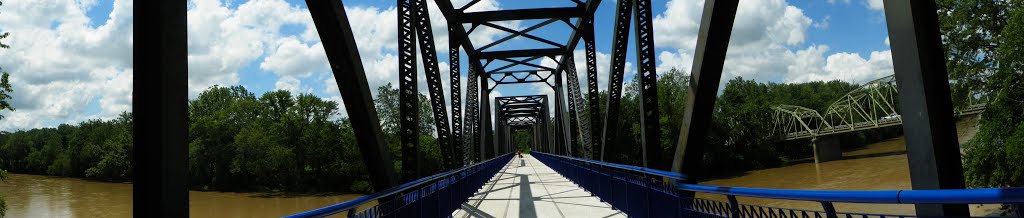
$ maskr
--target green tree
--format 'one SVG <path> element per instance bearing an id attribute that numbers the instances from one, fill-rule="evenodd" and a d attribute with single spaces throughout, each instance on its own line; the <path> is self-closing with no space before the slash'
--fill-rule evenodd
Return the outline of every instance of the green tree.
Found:
<path id="1" fill-rule="evenodd" d="M 999 53 L 998 49 L 1005 41 L 1014 37 L 1004 34 L 1007 23 L 1008 8 L 1012 1 L 990 0 L 938 0 L 937 5 L 941 31 L 947 58 L 947 67 L 951 81 L 951 89 L 955 106 L 963 106 L 977 94 L 987 89 L 987 78 L 991 76 L 998 64 Z"/>
<path id="2" fill-rule="evenodd" d="M 966 180 L 969 186 L 976 187 L 1017 187 L 1024 186 L 1024 70 L 1024 35 L 1024 6 L 1016 2 L 1003 9 L 1007 15 L 1005 26 L 1000 34 L 1004 41 L 996 48 L 994 76 L 986 78 L 988 82 L 990 100 L 980 122 L 980 129 L 975 138 L 966 145 L 964 159 Z"/>

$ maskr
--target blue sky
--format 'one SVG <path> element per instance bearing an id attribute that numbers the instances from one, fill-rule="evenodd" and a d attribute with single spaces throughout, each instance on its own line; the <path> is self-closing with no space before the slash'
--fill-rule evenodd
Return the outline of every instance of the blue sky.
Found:
<path id="1" fill-rule="evenodd" d="M 11 75 L 15 90 L 12 104 L 19 110 L 1 112 L 6 118 L 0 122 L 0 131 L 47 127 L 93 119 L 108 119 L 130 109 L 132 68 L 132 0 L 20 0 L 6 2 L 0 9 L 0 31 L 12 32 L 7 41 L 13 48 L 0 51 L 0 66 Z M 743 0 L 740 5 L 723 79 L 727 80 L 738 76 L 768 82 L 801 82 L 838 79 L 851 82 L 863 82 L 891 74 L 892 65 L 880 0 L 829 0 L 823 1 Z M 189 0 L 189 71 L 190 99 L 211 85 L 241 85 L 258 94 L 277 89 L 312 93 L 325 99 L 341 102 L 340 96 L 303 0 Z M 349 0 L 344 2 L 353 25 L 361 55 L 372 87 L 397 82 L 395 0 Z M 689 72 L 703 1 L 685 0 L 654 0 L 653 6 L 656 52 L 659 73 L 673 68 Z M 610 51 L 615 0 L 604 0 L 596 15 L 599 80 L 603 90 L 607 85 L 608 58 Z M 570 0 L 522 1 L 483 0 L 468 11 L 573 6 Z M 446 23 L 436 8 L 430 7 L 441 70 L 447 87 L 448 61 Z M 551 89 L 538 84 L 500 86 L 492 96 L 502 96 L 552 93 Z M 568 26 L 557 22 L 534 32 L 537 36 L 563 43 L 568 39 Z M 495 29 L 482 28 L 470 35 L 478 47 L 508 34 Z M 542 44 L 526 39 L 518 39 L 496 46 L 496 50 L 543 47 Z M 539 21 L 503 22 L 498 24 L 515 29 L 523 29 Z M 628 51 L 627 80 L 635 70 L 635 50 Z M 582 50 L 577 50 L 577 70 L 584 72 Z M 420 91 L 426 92 L 425 77 L 420 73 Z M 457 8 L 469 0 L 454 0 Z M 554 62 L 549 60 L 534 63 L 549 66 Z"/>

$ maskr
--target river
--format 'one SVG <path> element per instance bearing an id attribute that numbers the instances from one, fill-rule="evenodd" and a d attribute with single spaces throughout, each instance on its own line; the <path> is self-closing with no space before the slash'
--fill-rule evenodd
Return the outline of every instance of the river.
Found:
<path id="1" fill-rule="evenodd" d="M 911 189 L 907 156 L 904 138 L 901 136 L 865 146 L 861 148 L 843 152 L 843 159 L 819 164 L 815 164 L 812 159 L 797 161 L 802 163 L 775 168 L 750 171 L 735 177 L 707 181 L 700 184 L 720 186 L 823 190 L 868 190 Z M 852 204 L 836 203 L 836 211 L 867 212 L 879 214 L 894 214 L 909 215 L 915 213 L 912 205 L 877 204 Z M 821 210 L 821 204 L 816 202 L 792 201 L 737 197 L 738 201 L 742 204 L 760 205 L 785 208 L 796 208 L 812 210 Z M 959 144 L 963 144 L 972 138 L 977 131 L 977 117 L 973 116 L 961 120 L 957 123 Z M 974 216 L 994 214 L 999 205 L 989 205 L 971 205 L 971 212 Z M 726 201 L 725 196 L 715 195 L 699 194 L 697 197 Z"/>
<path id="2" fill-rule="evenodd" d="M 111 218 L 132 217 L 132 185 L 127 183 L 117 183 L 99 182 L 73 178 L 18 174 L 10 174 L 8 179 L 0 184 L 0 191 L 5 197 L 7 205 L 7 217 L 106 217 Z M 278 217 L 342 202 L 359 197 L 360 195 L 300 196 L 283 197 L 257 193 L 204 192 L 190 191 L 189 211 L 190 217 Z"/>

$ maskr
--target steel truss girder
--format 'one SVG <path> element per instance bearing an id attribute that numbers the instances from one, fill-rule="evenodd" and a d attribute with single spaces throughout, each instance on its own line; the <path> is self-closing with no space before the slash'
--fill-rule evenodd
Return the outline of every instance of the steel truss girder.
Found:
<path id="1" fill-rule="evenodd" d="M 570 96 L 570 109 L 575 126 L 579 133 L 582 147 L 580 156 L 584 158 L 592 158 L 592 138 L 590 126 L 590 120 L 586 112 L 579 84 L 579 80 L 576 69 L 574 59 L 571 55 L 566 57 L 571 65 L 565 67 L 568 78 L 568 85 Z"/>
<path id="2" fill-rule="evenodd" d="M 602 140 L 596 132 L 602 130 L 600 99 L 597 67 L 596 58 L 596 50 L 594 38 L 593 18 L 587 18 L 583 26 L 582 37 L 584 41 L 587 73 L 588 101 L 588 111 L 590 118 L 590 122 L 591 137 L 589 138 L 591 147 L 591 156 L 587 158 L 593 159 L 601 156 L 600 150 L 595 151 L 593 147 L 601 145 Z M 567 62 L 572 63 L 574 67 L 576 65 L 572 62 Z"/>
<path id="3" fill-rule="evenodd" d="M 610 160 L 606 159 L 609 146 L 614 144 L 618 133 L 619 120 L 618 116 L 619 114 L 622 89 L 626 58 L 626 53 L 628 49 L 628 44 L 630 24 L 630 17 L 632 10 L 632 1 L 628 0 L 619 0 L 616 9 L 616 13 L 613 36 L 613 46 L 609 78 L 609 86 L 608 90 L 609 94 L 604 121 L 604 126 L 602 134 L 603 141 L 602 144 L 601 161 L 615 162 L 618 160 Z"/>
<path id="4" fill-rule="evenodd" d="M 660 117 L 658 105 L 656 62 L 652 13 L 650 0 L 633 0 L 636 43 L 636 52 L 638 72 L 640 79 L 639 83 L 641 91 L 640 100 L 641 118 L 641 132 L 643 136 L 641 142 L 643 161 L 644 167 L 650 167 L 651 158 L 656 157 L 660 150 L 661 135 L 660 124 Z"/>
<path id="5" fill-rule="evenodd" d="M 826 111 L 825 116 L 826 120 L 831 121 L 831 124 L 845 125 L 853 128 L 853 123 L 864 122 L 870 122 L 875 126 L 879 126 L 879 117 L 895 114 L 899 114 L 895 107 L 897 94 L 895 76 L 889 76 L 871 81 L 846 94 L 836 101 L 832 103 Z"/>
<path id="6" fill-rule="evenodd" d="M 479 23 L 499 21 L 518 20 L 541 19 L 555 19 L 566 20 L 572 18 L 582 17 L 584 13 L 584 8 L 578 7 L 560 7 L 558 8 L 545 8 L 523 9 L 491 11 L 464 13 L 460 15 L 460 21 L 463 23 Z"/>
<path id="7" fill-rule="evenodd" d="M 480 136 L 480 128 L 479 117 L 480 113 L 479 106 L 479 95 L 481 90 L 479 87 L 478 83 L 480 79 L 477 75 L 479 71 L 475 64 L 476 60 L 471 60 L 468 69 L 469 69 L 467 85 L 466 108 L 465 113 L 466 121 L 465 119 L 466 126 L 465 127 L 467 147 L 467 153 L 471 153 L 469 156 L 475 156 L 474 161 L 480 161 L 484 160 L 484 152 L 478 148 Z M 473 154 L 469 151 L 479 151 Z"/>
<path id="8" fill-rule="evenodd" d="M 449 60 L 450 74 L 449 74 L 451 94 L 451 102 L 452 108 L 451 112 L 452 120 L 451 128 L 452 132 L 452 140 L 454 160 L 456 161 L 451 168 L 456 168 L 470 162 L 468 152 L 465 151 L 465 145 L 463 136 L 462 107 L 461 84 L 460 53 L 461 37 L 450 37 L 455 35 L 455 30 L 454 26 L 461 26 L 457 23 L 449 22 L 448 28 L 449 36 Z"/>
<path id="9" fill-rule="evenodd" d="M 416 26 L 416 4 L 418 0 L 399 0 L 397 5 L 398 27 L 398 45 L 400 105 L 400 130 L 402 161 L 402 169 L 401 180 L 407 182 L 420 178 L 420 163 L 421 155 L 419 151 L 419 138 L 420 134 L 418 108 L 418 97 L 416 67 Z"/>
<path id="10" fill-rule="evenodd" d="M 437 137 L 437 143 L 441 150 L 444 165 L 449 169 L 457 165 L 455 162 L 454 152 L 451 143 L 450 129 L 443 87 L 435 48 L 432 28 L 429 17 L 429 11 L 427 5 L 426 0 L 415 0 L 416 17 L 414 15 L 418 40 L 424 66 L 428 87 Z"/>
<path id="11" fill-rule="evenodd" d="M 789 134 L 801 131 L 806 131 L 813 135 L 817 135 L 817 133 L 822 127 L 832 128 L 832 126 L 815 110 L 804 107 L 792 105 L 779 105 L 770 107 L 773 111 L 773 121 L 772 134 Z"/>

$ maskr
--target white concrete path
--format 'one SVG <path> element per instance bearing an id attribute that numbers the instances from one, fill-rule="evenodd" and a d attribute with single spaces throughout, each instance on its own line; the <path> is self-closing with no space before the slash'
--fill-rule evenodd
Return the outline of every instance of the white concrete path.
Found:
<path id="1" fill-rule="evenodd" d="M 472 217 L 495 218 L 516 217 L 580 217 L 593 218 L 626 217 L 622 212 L 612 209 L 610 205 L 591 195 L 580 187 L 574 184 L 531 156 L 524 154 L 524 158 L 514 158 L 496 175 L 465 203 L 452 216 L 461 218 Z"/>

